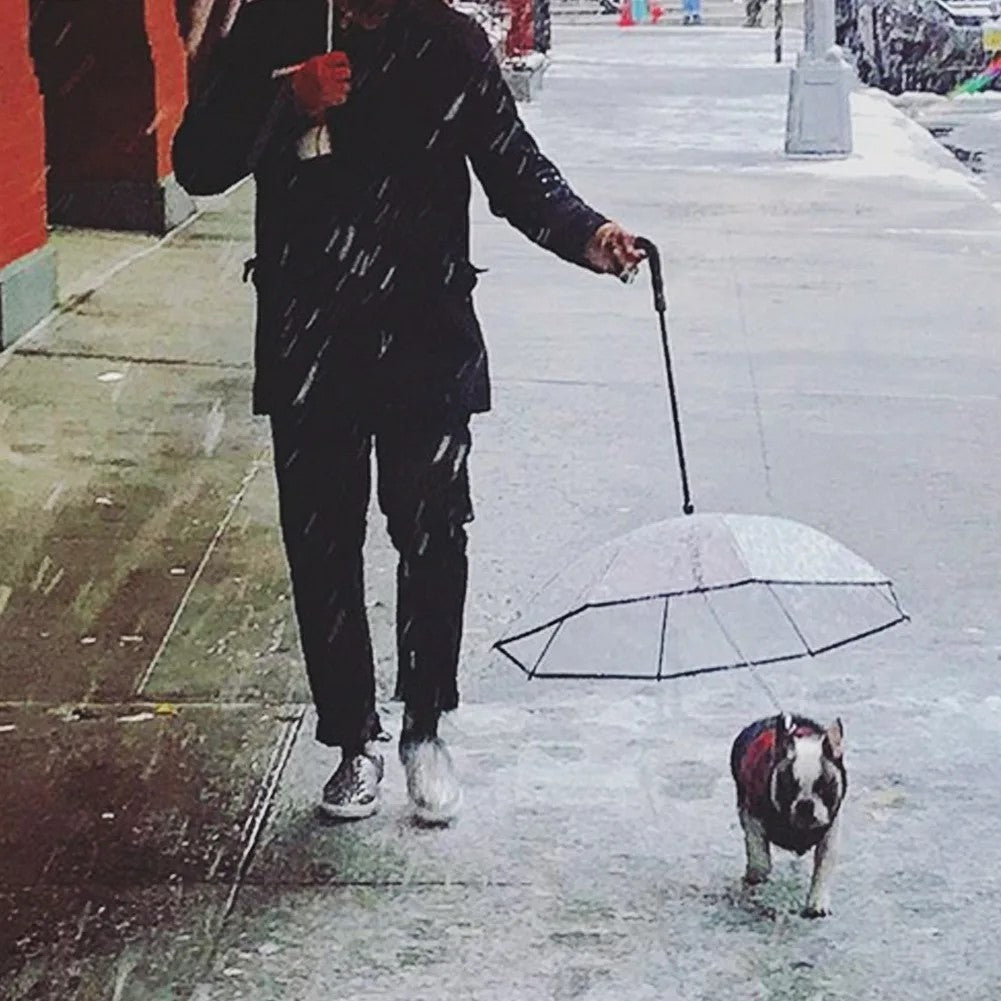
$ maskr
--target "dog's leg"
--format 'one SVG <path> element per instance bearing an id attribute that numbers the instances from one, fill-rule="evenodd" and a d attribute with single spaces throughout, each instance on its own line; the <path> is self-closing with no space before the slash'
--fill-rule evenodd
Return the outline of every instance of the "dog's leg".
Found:
<path id="1" fill-rule="evenodd" d="M 840 812 L 815 850 L 813 877 L 803 916 L 814 918 L 824 917 L 831 913 L 829 881 L 837 859 L 839 839 Z"/>
<path id="2" fill-rule="evenodd" d="M 770 845 L 766 836 L 763 823 L 743 807 L 739 812 L 740 822 L 744 832 L 747 861 L 745 882 L 751 885 L 762 883 L 768 880 L 771 869 Z"/>

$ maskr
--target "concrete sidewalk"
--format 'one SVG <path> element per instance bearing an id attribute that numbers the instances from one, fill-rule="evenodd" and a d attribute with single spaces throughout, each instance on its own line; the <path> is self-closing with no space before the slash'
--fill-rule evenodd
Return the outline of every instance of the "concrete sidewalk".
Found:
<path id="1" fill-rule="evenodd" d="M 586 198 L 662 245 L 670 287 L 673 335 L 696 503 L 701 508 L 784 514 L 828 531 L 894 577 L 914 624 L 833 656 L 761 672 L 786 708 L 846 720 L 851 788 L 833 918 L 804 922 L 805 864 L 782 858 L 772 885 L 751 895 L 740 889 L 742 851 L 727 766 L 728 743 L 744 723 L 774 706 L 745 672 L 656 686 L 527 683 L 488 648 L 537 586 L 586 548 L 680 509 L 655 321 L 646 284 L 623 289 L 542 255 L 476 203 L 475 263 L 490 269 L 477 292 L 496 375 L 496 412 L 475 424 L 473 562 L 461 709 L 447 725 L 468 794 L 462 822 L 447 832 L 416 831 L 407 823 L 401 772 L 390 763 L 383 814 L 363 825 L 337 829 L 317 823 L 312 804 L 334 761 L 314 741 L 289 611 L 264 424 L 249 418 L 250 292 L 238 280 L 250 233 L 249 190 L 211 201 L 191 226 L 122 268 L 94 292 L 77 266 L 78 295 L 64 312 L 0 361 L 0 700 L 0 740 L 13 766 L 0 773 L 3 996 L 88 999 L 665 998 L 987 1001 L 1001 986 L 993 924 L 1001 851 L 991 831 L 1001 805 L 994 775 L 1001 731 L 997 591 L 999 356 L 994 302 L 1001 219 L 976 182 L 925 133 L 877 95 L 855 95 L 856 156 L 840 163 L 789 162 L 782 154 L 787 69 L 773 66 L 767 32 L 560 27 L 543 100 L 525 113 L 540 142 Z M 369 581 L 382 696 L 391 694 L 393 558 L 378 520 L 373 522 Z"/>

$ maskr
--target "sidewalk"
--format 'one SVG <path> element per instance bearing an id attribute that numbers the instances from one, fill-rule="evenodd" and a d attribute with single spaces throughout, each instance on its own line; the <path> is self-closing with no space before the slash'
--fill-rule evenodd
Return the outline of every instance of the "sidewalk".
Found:
<path id="1" fill-rule="evenodd" d="M 773 705 L 743 672 L 654 686 L 527 683 L 488 648 L 531 592 L 579 551 L 679 509 L 657 333 L 648 288 L 598 280 L 541 254 L 475 202 L 474 261 L 489 270 L 477 293 L 496 377 L 496 411 L 474 425 L 472 573 L 461 709 L 447 726 L 466 785 L 466 813 L 452 831 L 420 832 L 407 824 L 402 775 L 390 761 L 384 813 L 365 825 L 334 829 L 315 820 L 312 803 L 333 762 L 312 740 L 277 531 L 266 424 L 249 417 L 251 291 L 238 278 L 249 245 L 251 192 L 211 200 L 193 225 L 122 269 L 0 360 L 0 743 L 9 766 L 0 773 L 0 992 L 5 998 L 212 1001 L 561 998 L 988 1001 L 1001 987 L 994 914 L 1001 885 L 996 760 L 1001 719 L 997 606 L 1001 395 L 995 300 L 1001 217 L 949 154 L 878 95 L 855 95 L 856 157 L 841 163 L 789 162 L 782 154 L 787 68 L 774 67 L 767 31 L 558 27 L 543 98 L 524 112 L 539 141 L 589 201 L 656 240 L 665 254 L 679 387 L 698 507 L 783 514 L 827 530 L 893 576 L 914 624 L 832 656 L 761 672 L 787 708 L 846 720 L 850 782 L 844 849 L 828 921 L 799 919 L 808 864 L 781 857 L 773 884 L 752 897 L 741 893 L 742 852 L 726 758 L 733 734 Z M 373 520 L 369 581 L 382 696 L 391 694 L 393 561 L 380 521 Z"/>

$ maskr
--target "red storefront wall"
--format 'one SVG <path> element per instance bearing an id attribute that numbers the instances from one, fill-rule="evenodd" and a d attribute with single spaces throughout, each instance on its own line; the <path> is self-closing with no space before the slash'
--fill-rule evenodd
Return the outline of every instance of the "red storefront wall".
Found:
<path id="1" fill-rule="evenodd" d="M 44 316 L 55 303 L 55 257 L 46 245 L 46 195 L 42 99 L 28 50 L 29 16 L 28 0 L 0 0 L 0 348 L 6 347 Z"/>

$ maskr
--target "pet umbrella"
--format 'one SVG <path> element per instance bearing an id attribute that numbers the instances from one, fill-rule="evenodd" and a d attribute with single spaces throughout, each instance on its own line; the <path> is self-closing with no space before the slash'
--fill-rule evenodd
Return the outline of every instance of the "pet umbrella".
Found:
<path id="1" fill-rule="evenodd" d="M 591 551 L 550 580 L 495 648 L 533 678 L 608 678 L 655 680 L 768 664 L 816 655 L 892 627 L 907 619 L 888 578 L 855 553 L 818 530 L 792 520 L 769 516 L 719 513 L 696 514 L 690 490 L 667 332 L 666 305 L 659 253 L 650 240 L 637 241 L 650 263 L 655 309 L 658 315 L 681 483 L 683 515 L 646 526 Z"/>

